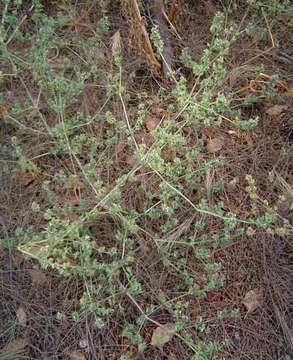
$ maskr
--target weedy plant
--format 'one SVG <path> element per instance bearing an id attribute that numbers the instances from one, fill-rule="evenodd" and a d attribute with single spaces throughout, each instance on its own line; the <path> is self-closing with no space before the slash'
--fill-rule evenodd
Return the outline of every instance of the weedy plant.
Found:
<path id="1" fill-rule="evenodd" d="M 237 36 L 236 28 L 228 23 L 222 12 L 215 15 L 211 28 L 211 41 L 199 60 L 195 61 L 186 48 L 182 51 L 181 62 L 192 74 L 192 83 L 182 76 L 178 79 L 170 70 L 170 78 L 174 84 L 173 92 L 159 88 L 156 101 L 165 106 L 161 115 L 154 115 L 152 108 L 157 106 L 151 96 L 144 93 L 132 94 L 127 87 L 127 75 L 124 71 L 122 53 L 106 54 L 104 40 L 110 27 L 105 4 L 101 4 L 103 14 L 91 36 L 81 40 L 72 33 L 64 31 L 70 27 L 75 15 L 74 9 L 68 4 L 54 17 L 47 15 L 40 1 L 33 1 L 27 15 L 20 17 L 26 2 L 5 0 L 2 6 L 2 18 L 0 31 L 2 72 L 1 77 L 2 87 L 11 76 L 22 89 L 22 94 L 15 99 L 5 114 L 5 119 L 14 135 L 10 143 L 19 166 L 13 170 L 33 174 L 42 185 L 42 191 L 46 196 L 46 202 L 39 203 L 38 198 L 32 200 L 32 210 L 40 221 L 29 228 L 17 230 L 14 242 L 25 256 L 36 259 L 45 268 L 53 269 L 62 276 L 75 276 L 83 280 L 84 293 L 80 300 L 80 312 L 72 314 L 76 322 L 90 312 L 98 329 L 110 326 L 112 318 L 124 319 L 122 336 L 130 340 L 141 353 L 148 346 L 141 332 L 148 322 L 158 326 L 162 325 L 155 317 L 163 311 L 175 327 L 175 336 L 185 344 L 193 359 L 221 359 L 221 350 L 229 345 L 224 338 L 207 341 L 201 340 L 195 334 L 211 334 L 211 320 L 199 316 L 196 321 L 191 314 L 194 301 L 220 289 L 225 281 L 221 263 L 213 262 L 212 251 L 234 239 L 261 228 L 272 229 L 278 225 L 284 231 L 290 231 L 289 224 L 283 222 L 272 205 L 257 195 L 257 190 L 251 177 L 247 176 L 247 190 L 251 199 L 252 212 L 247 216 L 241 217 L 227 209 L 219 194 L 225 183 L 217 181 L 207 192 L 206 180 L 207 174 L 225 166 L 225 157 L 208 154 L 201 134 L 203 130 L 226 125 L 237 131 L 247 131 L 258 124 L 258 118 L 243 120 L 240 107 L 231 109 L 234 93 L 222 91 L 226 75 L 225 61 L 230 45 Z M 151 34 L 158 53 L 162 55 L 164 44 L 156 27 Z M 100 99 L 93 112 L 88 110 L 85 98 L 90 92 Z M 219 313 L 219 319 L 236 316 L 236 310 Z M 104 58 L 111 58 L 110 71 L 105 67 Z M 10 46 L 19 42 L 28 44 L 25 51 L 19 46 Z M 120 359 L 131 359 L 131 354 L 124 353 Z M 211 192 L 217 200 L 213 203 L 208 200 Z M 130 113 L 131 104 L 135 104 L 135 115 Z M 138 316 L 134 319 L 131 310 L 134 306 Z M 97 54 L 101 55 L 99 65 L 96 61 Z M 121 300 L 126 297 L 129 303 Z"/>

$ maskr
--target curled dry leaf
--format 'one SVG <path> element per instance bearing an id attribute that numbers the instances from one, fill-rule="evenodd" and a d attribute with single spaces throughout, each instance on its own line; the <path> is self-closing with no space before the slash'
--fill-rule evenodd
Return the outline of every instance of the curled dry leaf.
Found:
<path id="1" fill-rule="evenodd" d="M 207 148 L 208 152 L 213 153 L 215 153 L 221 150 L 224 145 L 224 139 L 220 137 L 216 138 L 208 140 L 207 144 Z"/>
<path id="2" fill-rule="evenodd" d="M 16 312 L 16 314 L 18 321 L 19 325 L 24 326 L 26 326 L 27 320 L 27 316 L 24 308 L 23 307 L 19 307 Z"/>
<path id="3" fill-rule="evenodd" d="M 20 180 L 22 185 L 26 187 L 30 185 L 37 177 L 37 173 L 35 172 L 28 172 L 22 171 L 20 174 Z"/>
<path id="4" fill-rule="evenodd" d="M 80 351 L 76 350 L 76 351 L 69 352 L 68 355 L 70 360 L 86 360 L 86 358 L 84 354 Z"/>
<path id="5" fill-rule="evenodd" d="M 29 337 L 17 337 L 6 345 L 3 349 L 4 352 L 9 353 L 16 353 L 22 351 L 30 342 Z"/>
<path id="6" fill-rule="evenodd" d="M 287 109 L 287 106 L 285 105 L 275 105 L 266 110 L 266 114 L 270 116 L 275 116 L 279 115 Z"/>
<path id="7" fill-rule="evenodd" d="M 247 309 L 247 314 L 254 312 L 255 310 L 263 305 L 263 289 L 259 288 L 257 288 L 247 292 L 244 299 L 243 298 L 243 303 Z"/>
<path id="8" fill-rule="evenodd" d="M 150 115 L 151 116 L 147 116 L 145 121 L 146 125 L 147 128 L 149 132 L 151 132 L 155 130 L 159 124 L 160 123 L 160 119 L 158 117 Z"/>
<path id="9" fill-rule="evenodd" d="M 158 327 L 154 330 L 151 341 L 151 345 L 160 347 L 171 340 L 173 336 L 176 332 L 175 325 L 170 323 L 171 324 L 166 324 Z"/>

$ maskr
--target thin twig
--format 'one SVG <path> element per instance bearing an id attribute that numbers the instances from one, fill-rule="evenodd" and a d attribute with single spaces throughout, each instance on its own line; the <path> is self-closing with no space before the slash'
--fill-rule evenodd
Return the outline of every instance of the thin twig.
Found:
<path id="1" fill-rule="evenodd" d="M 177 31 L 175 27 L 170 20 L 164 9 L 163 8 L 162 12 L 165 19 L 166 20 L 173 31 L 180 41 L 181 39 L 182 41 L 182 38 Z"/>
<path id="2" fill-rule="evenodd" d="M 201 209 L 195 206 L 194 203 L 179 190 L 177 189 L 166 180 L 157 170 L 153 169 L 154 171 L 167 185 L 169 187 L 179 195 L 189 204 L 198 212 L 204 214 L 219 218 L 223 220 L 230 220 L 230 218 L 226 217 L 210 211 L 208 210 Z M 239 222 L 247 224 L 254 224 L 253 222 L 240 219 L 234 219 L 238 222 Z"/>
<path id="3" fill-rule="evenodd" d="M 157 326 L 162 327 L 163 325 L 158 322 L 155 320 L 154 320 L 147 315 L 146 315 L 144 311 L 141 307 L 133 297 L 127 290 L 119 280 L 119 284 L 122 289 L 124 292 L 132 302 L 137 308 L 140 312 L 145 318 L 147 320 L 151 322 Z"/>
<path id="4" fill-rule="evenodd" d="M 38 104 L 40 97 L 40 91 L 39 93 L 37 103 L 34 100 L 28 88 L 25 83 L 21 77 L 19 77 L 20 80 L 22 84 L 25 89 L 28 96 L 32 104 L 37 111 L 42 121 L 47 132 L 51 135 L 51 130 L 49 126 L 39 108 Z"/>
<path id="5" fill-rule="evenodd" d="M 21 26 L 27 18 L 28 16 L 26 13 L 22 18 L 18 24 L 15 28 L 13 32 L 10 36 L 8 40 L 7 40 L 5 44 L 6 46 L 10 43 Z M 29 12 L 31 12 L 34 7 L 34 5 L 32 5 L 28 11 Z"/>
<path id="6" fill-rule="evenodd" d="M 262 13 L 265 20 L 266 24 L 271 40 L 271 47 L 274 48 L 275 48 L 275 44 L 272 33 L 271 32 L 270 26 L 269 26 L 267 18 L 263 9 L 263 7 L 261 7 Z"/>
<path id="7" fill-rule="evenodd" d="M 138 149 L 139 151 L 139 148 L 132 131 L 130 124 L 129 119 L 126 108 L 123 98 L 121 94 L 119 94 L 120 100 L 122 104 L 123 110 L 124 115 L 126 120 L 127 126 L 130 133 L 132 139 L 135 145 L 137 151 Z"/>

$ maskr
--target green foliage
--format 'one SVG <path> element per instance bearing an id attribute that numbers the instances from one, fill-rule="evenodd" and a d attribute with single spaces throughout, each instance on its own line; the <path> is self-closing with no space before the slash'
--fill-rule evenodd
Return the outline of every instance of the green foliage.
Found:
<path id="1" fill-rule="evenodd" d="M 249 24 L 247 25 L 245 30 L 247 34 L 255 38 L 262 40 L 266 39 L 270 39 L 270 28 L 278 19 L 282 13 L 286 13 L 293 14 L 293 9 L 292 5 L 290 1 L 260 0 L 246 0 L 247 5 L 247 9 L 249 12 Z M 288 24 L 290 27 L 290 20 Z M 270 44 L 271 46 L 274 44 Z"/>
<path id="2" fill-rule="evenodd" d="M 163 54 L 164 46 L 164 45 L 159 32 L 159 28 L 157 24 L 156 26 L 153 27 L 151 33 L 151 39 L 153 42 L 154 43 L 159 55 L 161 56 Z"/>
<path id="3" fill-rule="evenodd" d="M 139 352 L 143 352 L 146 347 L 146 345 L 143 341 L 141 336 L 139 335 L 138 330 L 139 329 L 136 329 L 134 325 L 129 324 L 129 325 L 124 328 L 122 333 L 122 337 L 123 336 L 129 339 L 132 344 L 137 345 L 138 345 L 138 348 Z"/>
<path id="4" fill-rule="evenodd" d="M 267 14 L 271 17 L 276 16 L 281 13 L 287 10 L 289 6 L 289 2 L 284 1 L 284 2 L 280 1 L 270 0 L 256 0 L 258 1 L 250 0 L 246 0 L 247 4 L 252 8 L 256 15 L 258 11 L 265 10 Z"/>
<path id="5" fill-rule="evenodd" d="M 64 29 L 76 15 L 71 7 L 54 18 L 47 16 L 39 0 L 33 1 L 30 32 L 22 31 L 19 22 L 21 1 L 14 1 L 12 7 L 8 0 L 3 3 L 0 36 L 2 54 L 1 61 L 19 81 L 26 95 L 16 99 L 5 120 L 15 133 L 11 140 L 16 162 L 23 172 L 38 174 L 46 202 L 31 201 L 31 210 L 42 217 L 42 226 L 18 230 L 16 235 L 18 247 L 25 255 L 38 260 L 42 267 L 54 269 L 61 276 L 75 276 L 83 280 L 83 291 L 79 309 L 71 314 L 72 321 L 79 322 L 84 313 L 91 313 L 97 329 L 101 329 L 114 317 L 126 318 L 122 333 L 142 353 L 147 345 L 140 332 L 145 322 L 158 310 L 165 309 L 174 322 L 180 338 L 193 354 L 192 359 L 221 359 L 220 353 L 226 345 L 223 340 L 205 341 L 193 336 L 194 332 L 208 334 L 210 330 L 209 320 L 199 316 L 195 323 L 189 315 L 193 297 L 202 298 L 222 287 L 225 280 L 221 264 L 211 258 L 212 251 L 242 236 L 249 230 L 273 228 L 278 220 L 277 212 L 266 201 L 258 196 L 253 177 L 247 177 L 247 190 L 251 204 L 251 213 L 245 219 L 225 207 L 221 195 L 224 183 L 221 178 L 208 190 L 206 185 L 207 173 L 220 170 L 226 165 L 226 158 L 207 153 L 201 131 L 227 123 L 234 129 L 249 131 L 258 125 L 258 118 L 243 120 L 240 109 L 231 111 L 234 93 L 223 90 L 227 73 L 226 60 L 230 46 L 238 34 L 234 26 L 228 24 L 223 14 L 216 14 L 210 29 L 211 40 L 199 60 L 195 60 L 188 49 L 182 51 L 181 60 L 183 65 L 192 72 L 192 83 L 183 76 L 174 80 L 173 92 L 162 89 L 157 94 L 158 102 L 164 103 L 164 115 L 153 131 L 147 130 L 147 119 L 155 105 L 151 96 L 142 93 L 134 94 L 128 89 L 122 54 L 117 54 L 110 60 L 110 70 L 105 69 L 105 59 L 102 55 L 97 64 L 95 55 L 103 50 L 103 37 L 110 27 L 106 1 L 100 1 L 101 17 L 94 36 L 89 36 L 85 41 L 64 36 Z M 168 290 L 159 290 L 155 271 L 152 279 L 143 278 L 139 269 L 153 269 L 159 273 L 167 274 L 164 285 Z M 129 323 L 133 311 L 122 297 L 132 300 L 131 306 L 138 307 L 137 298 L 148 305 L 133 323 Z M 26 40 L 30 49 L 23 55 L 9 46 L 10 41 Z M 274 78 L 265 94 L 245 100 L 249 104 L 275 93 Z M 152 38 L 159 53 L 164 51 L 158 28 L 153 28 Z M 92 112 L 88 110 L 86 99 L 90 91 L 100 100 Z M 237 317 L 237 310 L 230 313 L 223 310 L 218 316 L 221 321 L 227 316 Z M 134 119 L 129 120 L 128 109 L 135 103 Z M 30 80 L 34 93 L 26 86 L 24 78 Z M 215 202 L 210 204 L 209 193 L 215 195 Z M 130 354 L 123 354 L 120 359 L 132 358 Z M 61 321 L 65 314 L 58 313 L 56 318 Z M 209 234 L 210 228 L 217 228 Z"/>

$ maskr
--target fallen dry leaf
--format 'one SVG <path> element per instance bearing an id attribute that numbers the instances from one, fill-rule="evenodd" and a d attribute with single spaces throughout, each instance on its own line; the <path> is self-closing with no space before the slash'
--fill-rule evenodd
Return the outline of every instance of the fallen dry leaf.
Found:
<path id="1" fill-rule="evenodd" d="M 285 105 L 275 105 L 266 110 L 266 114 L 270 116 L 275 116 L 279 115 L 287 109 L 287 106 Z"/>
<path id="2" fill-rule="evenodd" d="M 119 30 L 117 31 L 116 31 L 114 35 L 113 34 L 111 41 L 112 39 L 112 56 L 114 57 L 118 54 L 120 54 L 121 50 L 121 41 L 120 30 Z"/>
<path id="3" fill-rule="evenodd" d="M 86 358 L 84 354 L 80 351 L 79 351 L 75 350 L 77 351 L 73 351 L 69 353 L 68 354 L 68 355 L 70 359 L 71 360 L 86 360 Z"/>
<path id="4" fill-rule="evenodd" d="M 4 104 L 0 104 L 0 118 L 5 118 L 8 114 L 8 112 L 7 108 Z"/>
<path id="5" fill-rule="evenodd" d="M 263 305 L 263 291 L 261 288 L 257 288 L 247 292 L 244 299 L 243 298 L 243 303 L 246 307 L 248 311 L 247 310 L 247 314 L 254 312 L 255 310 Z"/>
<path id="6" fill-rule="evenodd" d="M 31 184 L 37 177 L 37 173 L 27 172 L 24 171 L 20 173 L 20 180 L 23 186 L 25 186 L 25 187 Z"/>
<path id="7" fill-rule="evenodd" d="M 224 139 L 220 137 L 219 137 L 217 138 L 216 138 L 208 140 L 207 144 L 207 148 L 208 152 L 213 153 L 220 151 L 224 145 Z"/>
<path id="8" fill-rule="evenodd" d="M 278 18 L 283 22 L 286 24 L 292 19 L 293 19 L 293 14 L 285 11 L 281 13 Z"/>
<path id="9" fill-rule="evenodd" d="M 211 0 L 207 0 L 205 4 L 207 16 L 212 19 L 215 15 L 217 13 L 217 9 L 214 5 Z"/>
<path id="10" fill-rule="evenodd" d="M 27 316 L 24 308 L 23 307 L 19 307 L 16 312 L 16 314 L 18 321 L 19 325 L 24 326 L 26 326 L 27 320 Z"/>
<path id="11" fill-rule="evenodd" d="M 239 178 L 238 176 L 232 179 L 232 180 L 228 182 L 227 186 L 226 186 L 228 191 L 233 191 L 235 190 L 237 185 L 239 182 Z"/>
<path id="12" fill-rule="evenodd" d="M 30 275 L 32 280 L 32 284 L 35 285 L 41 285 L 45 283 L 47 283 L 47 278 L 44 272 L 40 270 L 36 269 L 30 269 L 29 272 Z"/>
<path id="13" fill-rule="evenodd" d="M 164 345 L 165 343 L 169 342 L 175 333 L 176 332 L 174 324 L 166 324 L 156 328 L 153 333 L 151 341 L 151 345 L 160 347 Z"/>
<path id="14" fill-rule="evenodd" d="M 151 116 L 147 116 L 145 121 L 146 125 L 147 128 L 149 132 L 150 132 L 154 131 L 160 122 L 160 119 L 157 117 L 153 116 L 149 115 Z"/>
<path id="15" fill-rule="evenodd" d="M 29 343 L 29 337 L 17 337 L 6 345 L 2 350 L 8 353 L 15 353 L 19 352 L 25 348 Z"/>
<path id="16" fill-rule="evenodd" d="M 221 294 L 215 291 L 210 291 L 209 293 L 208 291 L 206 298 L 208 302 L 212 302 L 217 301 L 221 298 Z"/>

